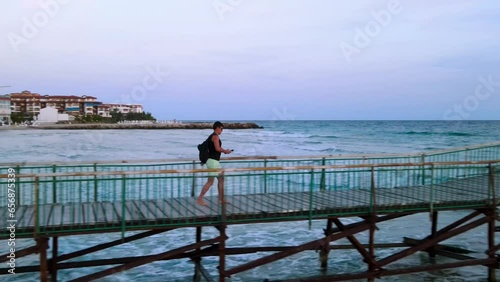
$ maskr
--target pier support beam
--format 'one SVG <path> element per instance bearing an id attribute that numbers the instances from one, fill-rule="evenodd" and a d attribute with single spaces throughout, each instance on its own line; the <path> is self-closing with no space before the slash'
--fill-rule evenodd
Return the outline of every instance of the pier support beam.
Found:
<path id="1" fill-rule="evenodd" d="M 437 231 L 438 217 L 438 213 L 437 211 L 433 211 L 431 214 L 432 225 L 431 230 L 431 238 L 434 238 L 436 235 Z M 435 246 L 433 246 L 427 251 L 429 251 L 429 255 L 431 258 L 435 258 L 436 257 Z"/>
<path id="2" fill-rule="evenodd" d="M 495 249 L 495 225 L 496 217 L 495 213 L 496 207 L 492 207 L 490 210 L 488 215 L 490 220 L 489 219 L 488 226 L 488 257 L 492 259 L 496 257 L 495 251 L 491 251 Z M 488 265 L 488 281 L 497 281 L 496 278 L 496 267 L 492 265 Z"/>
<path id="3" fill-rule="evenodd" d="M 57 275 L 58 267 L 57 263 L 58 253 L 58 238 L 57 236 L 52 238 L 52 256 L 49 262 L 49 271 L 51 276 L 51 280 L 53 281 L 57 281 Z"/>
<path id="4" fill-rule="evenodd" d="M 201 280 L 201 269 L 202 271 L 201 262 L 201 257 L 195 257 L 197 258 L 193 258 L 193 259 L 195 266 L 195 272 L 193 277 L 193 281 L 196 282 L 200 282 Z M 199 243 L 201 240 L 202 227 L 196 227 L 196 243 Z M 198 248 L 197 247 L 196 252 L 200 252 L 202 248 Z"/>
<path id="5" fill-rule="evenodd" d="M 373 216 L 368 219 L 369 221 L 370 226 L 369 233 L 369 255 L 372 259 L 367 261 L 368 265 L 368 268 L 369 272 L 374 272 L 376 268 L 375 259 L 375 238 L 376 224 L 375 226 L 376 218 Z M 368 282 L 373 282 L 375 278 L 368 278 Z"/>
<path id="6" fill-rule="evenodd" d="M 42 237 L 36 239 L 38 247 L 40 251 L 39 256 L 40 254 L 40 281 L 43 282 L 47 282 L 48 280 L 48 271 L 47 260 L 47 256 L 48 238 L 44 237 Z"/>
<path id="7" fill-rule="evenodd" d="M 319 258 L 320 262 L 320 266 L 322 270 L 323 271 L 327 271 L 326 270 L 328 266 L 328 257 L 330 250 L 330 242 L 329 237 L 333 232 L 332 227 L 332 223 L 331 219 L 327 219 L 327 225 L 325 231 L 324 229 L 325 239 L 325 243 L 321 248 Z"/>

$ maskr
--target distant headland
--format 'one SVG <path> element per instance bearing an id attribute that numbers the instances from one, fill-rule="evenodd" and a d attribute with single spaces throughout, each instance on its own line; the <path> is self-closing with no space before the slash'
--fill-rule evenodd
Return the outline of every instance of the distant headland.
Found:
<path id="1" fill-rule="evenodd" d="M 212 129 L 213 123 L 207 122 L 185 122 L 181 123 L 176 123 L 87 123 L 65 124 L 42 124 L 35 126 L 23 126 L 19 127 L 15 126 L 8 126 L 0 127 L 0 129 L 53 129 L 76 130 L 83 129 L 87 130 L 112 129 Z M 224 129 L 260 129 L 264 127 L 252 122 L 224 122 Z"/>

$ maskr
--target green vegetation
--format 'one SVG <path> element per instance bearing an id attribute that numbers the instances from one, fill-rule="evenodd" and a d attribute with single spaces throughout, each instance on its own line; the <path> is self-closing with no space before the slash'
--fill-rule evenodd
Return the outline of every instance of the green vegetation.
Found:
<path id="1" fill-rule="evenodd" d="M 110 116 L 111 114 L 111 122 L 116 123 L 122 121 L 145 120 L 149 120 L 154 121 L 157 120 L 148 112 L 136 113 L 130 112 L 126 114 L 124 114 L 115 109 L 115 110 L 111 111 Z"/>
<path id="2" fill-rule="evenodd" d="M 86 115 L 82 116 L 79 116 L 75 117 L 75 122 L 86 123 L 99 123 L 104 121 L 104 119 L 102 116 L 98 115 Z"/>
<path id="3" fill-rule="evenodd" d="M 80 123 L 116 123 L 124 121 L 144 120 L 148 120 L 155 121 L 156 119 L 149 113 L 134 113 L 130 112 L 126 114 L 124 114 L 115 109 L 110 113 L 112 117 L 103 117 L 99 115 L 87 115 L 75 117 L 75 122 Z"/>
<path id="4" fill-rule="evenodd" d="M 74 122 L 79 123 L 117 123 L 123 121 L 139 121 L 144 120 L 157 121 L 149 112 L 135 113 L 131 112 L 124 114 L 115 109 L 110 113 L 112 117 L 103 117 L 99 115 L 88 115 L 76 116 Z M 27 121 L 33 121 L 33 115 L 29 113 L 17 113 L 11 113 L 11 119 L 13 123 L 21 123 Z"/>
<path id="5" fill-rule="evenodd" d="M 11 114 L 11 119 L 12 123 L 22 123 L 26 121 L 32 121 L 33 119 L 33 115 L 29 113 L 17 113 L 17 112 Z"/>

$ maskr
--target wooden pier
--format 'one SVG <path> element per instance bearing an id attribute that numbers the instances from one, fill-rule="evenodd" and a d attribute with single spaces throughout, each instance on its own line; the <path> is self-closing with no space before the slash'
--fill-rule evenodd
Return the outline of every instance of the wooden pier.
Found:
<path id="1" fill-rule="evenodd" d="M 476 265 L 485 267 L 489 281 L 495 281 L 495 270 L 500 265 L 497 255 L 500 245 L 495 242 L 497 207 L 500 203 L 500 170 L 496 165 L 500 162 L 499 145 L 466 149 L 466 159 L 449 161 L 450 157 L 462 154 L 460 150 L 437 154 L 433 157 L 443 159 L 428 161 L 420 155 L 410 156 L 336 158 L 332 157 L 308 158 L 261 158 L 254 160 L 231 159 L 225 164 L 224 175 L 226 184 L 223 196 L 229 203 L 220 203 L 216 194 L 206 197 L 207 207 L 196 204 L 195 198 L 206 177 L 207 169 L 197 169 L 194 162 L 119 164 L 62 165 L 10 166 L 16 171 L 10 175 L 15 179 L 15 219 L 0 218 L 2 227 L 15 222 L 15 239 L 33 238 L 36 245 L 16 252 L 16 260 L 25 255 L 39 254 L 39 266 L 16 266 L 16 273 L 40 272 L 40 281 L 57 281 L 57 270 L 94 266 L 109 265 L 108 269 L 85 275 L 72 281 L 90 281 L 156 261 L 190 258 L 195 264 L 193 281 L 222 281 L 240 273 L 306 251 L 319 251 L 320 262 L 317 269 L 326 268 L 336 260 L 328 254 L 339 247 L 332 242 L 347 238 L 366 266 L 365 272 L 287 279 L 279 281 L 343 281 L 357 279 L 373 280 L 380 277 Z M 231 225 L 294 221 L 325 220 L 324 235 L 299 245 L 243 247 L 226 247 L 226 228 Z M 162 253 L 145 256 L 114 258 L 73 262 L 68 260 L 115 246 L 180 228 L 196 231 L 196 240 Z M 396 221 L 417 213 L 428 213 L 431 218 L 428 237 L 422 238 L 404 238 L 399 242 L 379 244 L 376 239 L 378 224 L 387 221 Z M 105 233 L 121 232 L 122 239 L 63 254 L 58 250 L 58 237 Z M 483 254 L 473 256 L 462 249 L 441 245 L 444 241 L 481 226 L 487 226 Z M 398 268 L 392 264 L 417 252 L 427 252 L 431 257 L 444 256 L 454 259 L 454 262 Z M 438 230 L 439 212 L 451 210 L 468 211 L 467 215 Z M 226 267 L 225 257 L 257 252 L 267 252 L 259 258 L 236 266 Z M 2 178 L 0 214 L 9 214 L 7 187 L 9 177 L 6 173 Z M 202 257 L 215 256 L 219 257 L 218 276 L 213 278 L 203 264 Z M 218 236 L 202 240 L 203 229 L 210 227 L 218 229 Z M 378 257 L 377 250 L 387 247 L 398 248 L 396 252 L 384 257 Z M 8 240 L 12 233 L 5 228 L 0 231 L 0 238 Z M 369 240 L 364 244 L 355 236 L 367 232 Z M 343 224 L 341 219 L 346 217 L 359 219 L 352 224 Z M 9 276 L 9 268 L 0 268 L 0 275 Z M 0 262 L 8 262 L 8 252 L 0 257 Z M 124 236 L 127 231 L 139 231 L 134 236 Z"/>

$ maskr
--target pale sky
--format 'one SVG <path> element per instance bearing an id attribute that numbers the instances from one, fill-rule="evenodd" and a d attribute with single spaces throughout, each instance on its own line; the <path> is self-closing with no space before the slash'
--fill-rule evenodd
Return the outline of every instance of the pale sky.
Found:
<path id="1" fill-rule="evenodd" d="M 147 0 L 141 1 L 103 0 L 2 0 L 0 7 L 0 85 L 11 85 L 0 89 L 0 95 L 27 90 L 45 95 L 90 95 L 105 103 L 140 103 L 158 119 L 198 120 L 329 119 L 343 120 L 402 119 L 500 119 L 500 1 L 462 0 L 360 0 L 356 1 L 316 0 Z"/>

